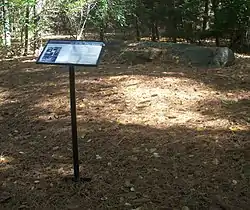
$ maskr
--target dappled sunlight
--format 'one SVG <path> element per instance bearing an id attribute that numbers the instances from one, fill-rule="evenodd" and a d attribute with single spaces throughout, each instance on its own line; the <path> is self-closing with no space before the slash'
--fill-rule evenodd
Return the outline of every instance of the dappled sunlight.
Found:
<path id="1" fill-rule="evenodd" d="M 49 70 L 51 70 L 51 68 L 23 68 L 19 70 L 20 72 L 25 73 L 35 73 L 39 74 L 40 73 L 44 73 Z"/>
<path id="2" fill-rule="evenodd" d="M 65 182 L 65 178 L 71 178 L 73 174 L 69 87 L 68 72 L 60 69 L 48 69 L 43 72 L 41 68 L 26 67 L 14 72 L 4 78 L 0 91 L 1 113 L 4 113 L 0 126 L 0 148 L 6 153 L 0 159 L 0 168 L 4 189 L 11 194 L 10 202 L 15 201 L 13 194 L 25 201 L 34 197 L 40 202 L 39 197 L 52 202 L 60 200 L 62 196 L 70 198 L 74 195 L 81 196 L 75 198 L 82 198 L 82 193 L 87 199 L 98 198 L 109 200 L 115 194 L 120 195 L 126 193 L 146 194 L 151 197 L 161 191 L 169 190 L 174 193 L 183 193 L 183 189 L 190 194 L 190 189 L 206 191 L 208 186 L 211 194 L 224 191 L 217 187 L 223 182 L 219 180 L 222 176 L 227 184 L 236 183 L 238 187 L 244 186 L 246 181 L 240 177 L 241 170 L 248 176 L 248 167 L 242 169 L 238 156 L 244 164 L 244 156 L 248 151 L 245 147 L 249 130 L 239 118 L 247 111 L 248 99 L 247 91 L 240 94 L 236 91 L 226 92 L 216 90 L 210 86 L 195 78 L 189 79 L 187 73 L 175 72 L 169 68 L 156 68 L 151 71 L 152 67 L 145 65 L 144 69 L 138 66 L 128 69 L 125 65 L 118 68 L 112 66 L 105 67 L 102 72 L 93 72 L 76 71 L 76 90 L 80 171 L 81 177 L 92 177 L 92 182 L 77 187 L 70 182 Z M 236 110 L 235 117 L 236 121 L 232 121 L 231 115 Z M 156 188 L 152 190 L 152 179 Z M 133 184 L 131 188 L 127 188 L 129 184 Z M 229 173 L 224 179 L 225 172 Z M 165 200 L 165 193 L 161 198 Z"/>
<path id="3" fill-rule="evenodd" d="M 13 157 L 3 155 L 2 153 L 0 156 L 0 166 L 3 164 L 7 164 L 11 163 L 14 159 Z"/>
<path id="4" fill-rule="evenodd" d="M 89 120 L 100 120 L 115 121 L 122 124 L 128 124 L 149 125 L 153 127 L 159 127 L 180 126 L 184 125 L 189 128 L 200 129 L 212 128 L 215 129 L 228 129 L 230 126 L 230 120 L 227 115 L 208 115 L 209 111 L 216 107 L 217 104 L 209 104 L 209 101 L 219 98 L 227 99 L 233 96 L 230 94 L 226 94 L 212 89 L 200 82 L 184 77 L 182 74 L 179 79 L 176 75 L 172 76 L 171 72 L 167 72 L 169 76 L 165 77 L 141 76 L 135 76 L 122 75 L 99 78 L 78 78 L 76 91 L 77 101 L 77 107 L 78 119 Z M 39 99 L 34 106 L 35 108 L 45 110 L 39 114 L 38 119 L 48 121 L 70 116 L 69 92 L 66 82 L 60 82 L 60 88 L 62 85 L 66 87 L 57 91 L 57 94 L 48 95 Z M 44 86 L 57 87 L 56 82 L 45 82 Z M 208 107 L 204 107 L 203 104 L 207 103 Z"/>
<path id="5" fill-rule="evenodd" d="M 12 162 L 15 160 L 13 157 L 5 155 L 3 153 L 1 154 L 0 155 L 0 172 L 3 172 L 13 168 Z"/>
<path id="6" fill-rule="evenodd" d="M 33 58 L 33 59 L 22 60 L 22 63 L 35 63 L 36 61 L 37 60 Z"/>
<path id="7" fill-rule="evenodd" d="M 205 116 L 193 109 L 197 102 L 203 99 L 205 100 L 209 98 L 212 90 L 205 86 L 199 84 L 193 80 L 184 78 L 169 77 L 159 78 L 155 78 L 153 83 L 152 79 L 147 77 L 137 77 L 137 79 L 130 79 L 120 83 L 120 94 L 124 94 L 124 99 L 127 105 L 126 109 L 127 111 L 123 113 L 118 117 L 118 121 L 122 123 L 128 123 L 149 125 L 155 127 L 159 126 L 161 127 L 165 127 L 177 125 L 184 125 L 191 128 L 195 128 L 200 127 L 201 123 L 205 127 L 224 128 L 229 125 L 228 119 L 219 119 Z"/>
<path id="8" fill-rule="evenodd" d="M 30 55 L 26 56 L 19 55 L 21 56 L 14 56 L 10 58 L 4 58 L 0 59 L 0 62 L 4 62 L 5 61 L 6 62 L 18 60 L 25 60 L 23 61 L 28 60 L 33 60 L 34 63 L 34 56 Z"/>
<path id="9" fill-rule="evenodd" d="M 241 58 L 248 58 L 249 60 L 250 56 L 250 55 L 246 54 L 235 53 L 236 57 Z"/>
<path id="10" fill-rule="evenodd" d="M 7 103 L 6 99 L 12 94 L 10 92 L 4 88 L 0 87 L 0 105 L 3 104 Z"/>
<path id="11" fill-rule="evenodd" d="M 42 114 L 38 117 L 41 119 L 48 119 L 49 116 L 50 118 L 51 113 L 56 113 L 57 115 L 64 114 L 69 112 L 70 105 L 69 104 L 69 98 L 68 94 L 60 93 L 62 94 L 50 95 L 45 98 L 40 98 L 42 99 L 38 100 L 36 104 L 34 104 L 34 107 L 38 109 L 44 110 L 45 113 L 40 113 Z"/>

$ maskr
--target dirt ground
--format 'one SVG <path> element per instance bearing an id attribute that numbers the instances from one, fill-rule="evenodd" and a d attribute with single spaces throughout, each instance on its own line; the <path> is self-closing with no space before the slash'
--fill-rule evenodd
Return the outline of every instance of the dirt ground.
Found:
<path id="1" fill-rule="evenodd" d="M 145 210 L 151 209 L 182 210 L 204 209 L 217 210 L 250 210 L 250 100 L 250 57 L 241 57 L 235 66 L 221 69 L 202 69 L 157 63 L 150 63 L 131 66 L 127 65 L 111 64 L 104 62 L 97 68 L 77 68 L 76 79 L 80 169 L 81 177 L 91 178 L 91 182 L 81 183 L 72 183 L 67 177 L 72 176 L 72 159 L 68 69 L 64 67 L 36 65 L 33 59 L 24 59 L 1 61 L 0 72 L 0 202 L 0 209 L 79 209 L 94 210 L 98 209 Z"/>

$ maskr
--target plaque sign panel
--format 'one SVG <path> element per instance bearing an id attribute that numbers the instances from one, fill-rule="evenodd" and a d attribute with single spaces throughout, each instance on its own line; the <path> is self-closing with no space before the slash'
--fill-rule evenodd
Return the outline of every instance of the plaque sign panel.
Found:
<path id="1" fill-rule="evenodd" d="M 105 44 L 101 41 L 69 40 L 49 40 L 40 55 L 36 61 L 37 64 L 58 65 L 65 65 L 69 66 L 69 73 L 70 95 L 71 118 L 72 136 L 73 163 L 74 171 L 74 176 L 73 180 L 76 182 L 82 181 L 89 181 L 89 179 L 81 179 L 79 173 L 79 164 L 78 149 L 77 126 L 76 104 L 75 83 L 75 66 L 88 66 L 93 67 L 98 66 Z"/>
<path id="2" fill-rule="evenodd" d="M 38 59 L 36 63 L 41 64 L 65 65 L 72 65 L 76 66 L 80 65 L 85 66 L 96 66 L 98 65 L 103 48 L 106 45 L 102 42 L 98 41 L 93 41 L 71 40 L 49 40 L 43 50 Z"/>

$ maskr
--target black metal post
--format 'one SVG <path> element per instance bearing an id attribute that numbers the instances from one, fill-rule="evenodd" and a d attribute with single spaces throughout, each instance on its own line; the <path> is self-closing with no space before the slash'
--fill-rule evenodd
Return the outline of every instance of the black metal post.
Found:
<path id="1" fill-rule="evenodd" d="M 76 105 L 75 86 L 75 69 L 73 65 L 69 66 L 70 87 L 70 97 L 71 113 L 71 117 L 72 135 L 72 140 L 73 156 L 74 174 L 74 181 L 78 182 L 79 180 L 79 165 L 78 150 L 77 131 L 77 122 L 76 109 Z"/>

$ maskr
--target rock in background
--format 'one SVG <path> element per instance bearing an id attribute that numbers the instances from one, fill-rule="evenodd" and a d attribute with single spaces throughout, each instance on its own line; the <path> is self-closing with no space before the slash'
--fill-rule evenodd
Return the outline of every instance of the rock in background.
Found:
<path id="1" fill-rule="evenodd" d="M 212 47 L 198 46 L 189 44 L 181 43 L 152 42 L 139 42 L 129 44 L 121 49 L 117 50 L 115 54 L 109 50 L 109 45 L 107 45 L 106 57 L 109 55 L 113 55 L 112 60 L 113 63 L 125 63 L 133 65 L 142 64 L 148 62 L 160 61 L 166 63 L 170 63 L 172 62 L 192 66 L 210 68 L 217 68 L 221 67 L 230 66 L 234 64 L 235 60 L 235 56 L 232 50 L 227 47 Z"/>

